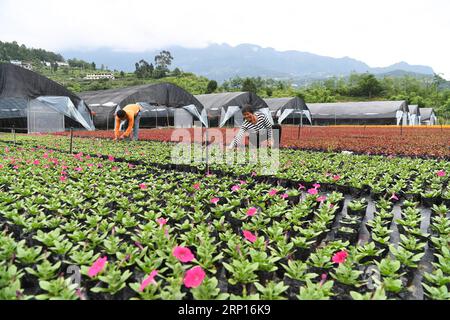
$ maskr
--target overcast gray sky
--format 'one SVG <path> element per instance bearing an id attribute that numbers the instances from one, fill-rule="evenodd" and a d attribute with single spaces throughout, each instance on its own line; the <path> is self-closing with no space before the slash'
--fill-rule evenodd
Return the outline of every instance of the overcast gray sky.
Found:
<path id="1" fill-rule="evenodd" d="M 176 0 L 164 1 L 126 0 L 0 0 L 0 40 L 5 41 L 15 40 L 28 46 L 39 47 L 55 51 L 67 49 L 92 49 L 102 47 L 109 47 L 117 50 L 140 51 L 151 49 L 160 49 L 172 45 L 180 45 L 188 47 L 202 47 L 214 42 L 235 45 L 242 43 L 251 43 L 280 50 L 297 50 L 335 57 L 347 56 L 364 61 L 372 67 L 380 67 L 403 61 L 413 64 L 430 65 L 437 73 L 443 73 L 445 78 L 450 79 L 450 0 L 381 0 L 373 1 L 351 0 L 220 0 Z"/>

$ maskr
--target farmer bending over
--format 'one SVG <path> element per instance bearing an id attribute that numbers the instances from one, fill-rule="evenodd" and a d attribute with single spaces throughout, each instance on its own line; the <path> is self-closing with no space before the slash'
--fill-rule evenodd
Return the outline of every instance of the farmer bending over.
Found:
<path id="1" fill-rule="evenodd" d="M 130 104 L 126 106 L 121 110 L 117 111 L 115 119 L 115 135 L 114 142 L 118 139 L 130 138 L 130 140 L 138 140 L 138 135 L 139 125 L 141 114 L 142 107 L 136 104 Z M 125 132 L 120 136 L 120 125 L 121 121 L 126 121 L 125 125 L 127 128 Z M 130 136 L 132 130 L 133 132 L 133 137 Z"/>
<path id="2" fill-rule="evenodd" d="M 243 137 L 245 132 L 248 131 L 251 133 L 256 133 L 257 141 L 257 148 L 259 148 L 259 143 L 267 139 L 269 146 L 273 146 L 273 129 L 278 129 L 280 134 L 279 135 L 281 138 L 281 126 L 277 125 L 272 125 L 267 115 L 259 111 L 254 111 L 252 105 L 245 105 L 242 109 L 242 113 L 245 120 L 244 121 L 238 133 L 231 144 L 230 144 L 229 148 L 236 148 L 240 143 Z"/>

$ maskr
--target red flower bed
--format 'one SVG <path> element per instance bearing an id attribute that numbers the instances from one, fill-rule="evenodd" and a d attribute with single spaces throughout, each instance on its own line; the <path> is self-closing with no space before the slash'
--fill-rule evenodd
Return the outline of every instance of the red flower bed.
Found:
<path id="1" fill-rule="evenodd" d="M 348 126 L 344 127 L 304 127 L 301 131 L 300 138 L 298 138 L 298 127 L 292 126 L 284 126 L 282 134 L 282 146 L 311 150 L 332 151 L 352 151 L 356 153 L 389 155 L 422 156 L 445 158 L 450 157 L 450 128 L 446 127 L 442 128 L 436 127 L 431 128 L 403 127 L 402 133 L 400 127 L 391 126 L 381 127 Z M 178 132 L 189 132 L 195 142 L 201 142 L 201 134 L 194 135 L 194 129 L 182 129 L 174 133 L 174 128 L 163 128 L 161 129 L 141 129 L 138 137 L 142 140 L 173 141 L 183 141 L 178 136 Z M 210 138 L 215 135 L 215 142 L 230 143 L 238 129 L 212 128 L 208 130 Z M 113 138 L 113 131 L 99 131 L 91 132 L 81 131 L 75 132 L 75 136 L 106 138 Z"/>

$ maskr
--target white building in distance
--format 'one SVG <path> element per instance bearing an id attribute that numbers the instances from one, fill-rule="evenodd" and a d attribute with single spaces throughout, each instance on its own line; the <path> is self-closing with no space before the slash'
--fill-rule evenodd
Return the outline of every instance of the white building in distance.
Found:
<path id="1" fill-rule="evenodd" d="M 33 68 L 31 62 L 25 62 L 18 60 L 10 60 L 10 63 L 24 68 L 28 70 L 33 70 Z"/>
<path id="2" fill-rule="evenodd" d="M 104 79 L 115 80 L 115 78 L 113 74 L 111 73 L 102 73 L 98 74 L 88 74 L 82 79 L 87 80 L 99 80 Z"/>

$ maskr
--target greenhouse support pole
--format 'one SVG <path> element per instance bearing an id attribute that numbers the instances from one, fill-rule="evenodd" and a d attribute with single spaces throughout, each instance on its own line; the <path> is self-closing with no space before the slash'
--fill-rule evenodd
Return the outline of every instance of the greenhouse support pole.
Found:
<path id="1" fill-rule="evenodd" d="M 70 130 L 70 152 L 72 155 L 73 151 L 72 153 L 73 149 L 73 127 L 71 127 Z"/>
<path id="2" fill-rule="evenodd" d="M 16 144 L 16 135 L 15 126 L 14 124 L 12 128 L 13 139 L 14 147 Z"/>
<path id="3" fill-rule="evenodd" d="M 205 162 L 206 160 L 206 174 L 209 174 L 209 144 L 208 133 L 208 129 L 206 126 L 205 130 L 206 150 Z"/>
<path id="4" fill-rule="evenodd" d="M 299 139 L 301 134 L 302 123 L 303 117 L 303 110 L 301 114 L 300 121 L 298 130 L 298 134 L 297 139 Z M 281 141 L 281 136 L 280 139 Z"/>

